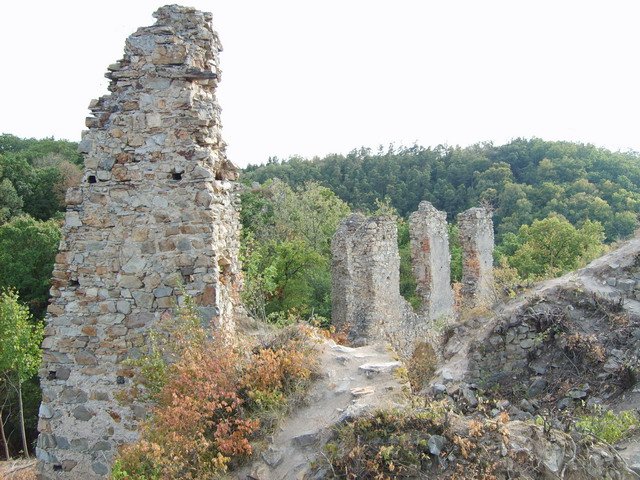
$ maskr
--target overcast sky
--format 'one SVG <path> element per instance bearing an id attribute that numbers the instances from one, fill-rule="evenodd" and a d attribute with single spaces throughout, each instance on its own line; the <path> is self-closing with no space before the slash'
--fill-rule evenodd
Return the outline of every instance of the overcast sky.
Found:
<path id="1" fill-rule="evenodd" d="M 640 3 L 636 0 L 579 1 L 561 0 L 470 0 L 466 1 L 356 0 L 289 1 L 191 0 L 184 3 L 212 13 L 224 47 L 221 60 L 223 75 L 218 94 L 222 109 L 223 132 L 230 159 L 240 166 L 267 161 L 268 157 L 309 156 L 347 152 L 359 146 L 376 147 L 381 144 L 466 145 L 481 141 L 506 142 L 515 137 L 536 137 L 587 142 L 615 150 L 640 150 Z M 153 23 L 152 11 L 166 3 L 152 0 L 36 1 L 9 1 L 2 3 L 0 19 L 0 132 L 35 138 L 50 136 L 79 141 L 89 100 L 107 93 L 106 66 L 121 58 L 125 38 L 136 29 Z"/>

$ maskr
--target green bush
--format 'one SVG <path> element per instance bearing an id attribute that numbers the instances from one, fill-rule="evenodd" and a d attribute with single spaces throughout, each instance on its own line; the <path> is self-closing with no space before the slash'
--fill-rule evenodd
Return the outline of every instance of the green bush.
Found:
<path id="1" fill-rule="evenodd" d="M 614 444 L 624 438 L 631 430 L 640 426 L 640 420 L 637 414 L 631 411 L 623 411 L 616 413 L 610 410 L 605 410 L 600 406 L 595 406 L 591 414 L 580 416 L 575 425 L 579 431 L 590 434 L 607 443 Z"/>

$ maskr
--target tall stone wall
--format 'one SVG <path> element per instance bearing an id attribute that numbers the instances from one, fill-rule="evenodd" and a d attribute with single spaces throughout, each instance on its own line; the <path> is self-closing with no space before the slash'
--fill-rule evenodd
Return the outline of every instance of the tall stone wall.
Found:
<path id="1" fill-rule="evenodd" d="M 374 342 L 385 337 L 386 331 L 397 329 L 402 320 L 403 302 L 399 289 L 399 270 L 400 260 L 397 242 L 397 228 L 394 220 L 389 217 L 366 217 L 355 213 L 342 222 L 332 240 L 332 321 L 338 330 L 346 332 L 353 345 L 361 345 Z"/>
<path id="2" fill-rule="evenodd" d="M 418 210 L 410 215 L 409 221 L 412 267 L 417 286 L 416 292 L 422 302 L 420 313 L 431 321 L 441 317 L 451 317 L 454 313 L 454 297 L 450 279 L 450 257 L 448 228 L 446 218 L 446 213 L 435 209 L 431 203 L 424 201 L 419 204 Z"/>
<path id="3" fill-rule="evenodd" d="M 462 278 L 462 294 L 464 306 L 470 308 L 478 306 L 489 306 L 494 300 L 493 279 L 493 257 L 494 241 L 492 213 L 484 208 L 472 208 L 458 215 L 459 237 L 463 255 Z"/>
<path id="4" fill-rule="evenodd" d="M 162 317 L 168 317 L 185 292 L 196 300 L 206 321 L 231 329 L 240 279 L 237 259 L 239 222 L 234 194 L 235 167 L 227 161 L 220 133 L 219 107 L 214 94 L 219 77 L 218 54 L 221 48 L 209 14 L 174 5 L 161 8 L 154 15 L 157 21 L 153 26 L 140 29 L 128 38 L 123 59 L 109 67 L 110 94 L 90 103 L 91 116 L 79 148 L 84 155 L 85 167 L 83 185 L 68 191 L 65 225 L 53 275 L 52 300 L 48 310 L 41 381 L 43 397 L 39 415 L 37 454 L 40 479 L 90 479 L 107 477 L 118 444 L 135 440 L 137 423 L 145 416 L 145 404 L 124 405 L 115 400 L 119 392 L 130 386 L 131 371 L 121 362 L 144 351 L 148 330 Z"/>

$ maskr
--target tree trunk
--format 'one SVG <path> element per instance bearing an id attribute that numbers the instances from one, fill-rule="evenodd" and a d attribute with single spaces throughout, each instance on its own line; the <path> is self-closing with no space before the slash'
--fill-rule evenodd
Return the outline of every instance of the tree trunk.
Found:
<path id="1" fill-rule="evenodd" d="M 0 408 L 0 432 L 3 444 L 6 457 L 6 460 L 8 461 L 10 460 L 10 456 L 6 437 L 4 427 L 3 411 Z"/>
<path id="2" fill-rule="evenodd" d="M 22 383 L 20 379 L 18 379 L 18 398 L 19 406 L 20 422 L 22 441 L 24 453 L 25 458 L 29 459 L 28 445 L 27 444 L 25 427 L 23 406 L 21 385 Z"/>

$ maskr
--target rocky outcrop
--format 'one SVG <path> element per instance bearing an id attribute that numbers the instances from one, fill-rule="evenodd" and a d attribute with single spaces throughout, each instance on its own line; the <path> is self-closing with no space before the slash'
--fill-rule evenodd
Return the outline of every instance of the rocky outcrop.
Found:
<path id="1" fill-rule="evenodd" d="M 502 409 L 518 420 L 531 420 L 537 415 L 544 415 L 550 427 L 568 429 L 574 411 L 584 415 L 584 409 L 597 406 L 615 411 L 637 411 L 640 407 L 640 386 L 637 375 L 640 364 L 640 240 L 636 237 L 581 269 L 558 278 L 542 282 L 518 297 L 455 326 L 443 350 L 443 359 L 426 393 L 449 398 L 462 408 L 472 411 L 491 394 L 497 401 L 495 410 Z M 595 477 L 585 476 L 580 470 L 571 477 L 567 471 L 566 478 L 598 478 L 604 464 L 611 460 L 609 478 L 634 478 L 620 460 L 621 456 L 635 471 L 640 473 L 640 450 L 636 448 L 638 435 L 621 443 L 619 456 L 614 450 L 597 447 L 602 459 L 592 452 L 590 457 L 598 461 L 588 468 Z M 532 443 L 526 435 L 519 444 Z"/>
<path id="2" fill-rule="evenodd" d="M 215 91 L 219 79 L 218 54 L 221 48 L 209 14 L 176 5 L 159 8 L 154 26 L 141 28 L 127 39 L 123 59 L 109 67 L 110 94 L 91 102 L 87 128 L 80 145 L 85 164 L 83 184 L 68 191 L 66 217 L 53 275 L 52 298 L 48 311 L 41 378 L 43 397 L 39 415 L 37 454 L 41 478 L 93 479 L 107 477 L 118 444 L 135 440 L 137 423 L 145 417 L 145 404 L 119 404 L 118 393 L 127 388 L 133 371 L 122 362 L 145 351 L 147 332 L 163 317 L 168 317 L 187 294 L 196 300 L 205 320 L 232 330 L 239 285 L 238 244 L 239 221 L 233 193 L 236 170 L 226 158 Z"/>

